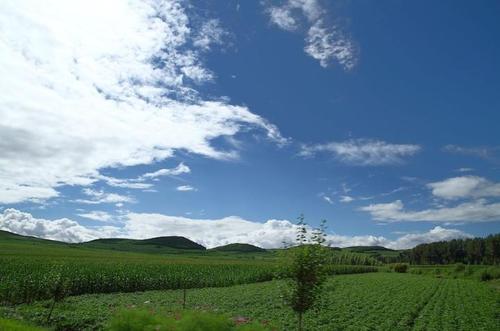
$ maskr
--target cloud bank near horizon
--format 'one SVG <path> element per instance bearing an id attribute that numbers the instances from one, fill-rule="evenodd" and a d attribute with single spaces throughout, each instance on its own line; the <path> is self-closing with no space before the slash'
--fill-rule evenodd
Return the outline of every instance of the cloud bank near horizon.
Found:
<path id="1" fill-rule="evenodd" d="M 195 219 L 151 213 L 128 213 L 120 217 L 121 226 L 84 226 L 73 220 L 66 218 L 51 220 L 36 218 L 29 213 L 10 208 L 5 210 L 0 215 L 0 229 L 23 235 L 74 243 L 96 239 L 113 237 L 143 239 L 161 236 L 183 236 L 209 248 L 232 243 L 246 243 L 265 248 L 282 248 L 283 242 L 294 243 L 298 226 L 287 220 L 280 220 L 272 219 L 262 223 L 246 220 L 236 216 L 232 216 L 219 219 Z M 410 248 L 422 243 L 472 237 L 471 235 L 460 230 L 436 226 L 428 231 L 420 233 L 409 233 L 392 240 L 382 236 L 365 235 L 357 236 L 348 236 L 329 233 L 326 239 L 328 245 L 337 247 L 360 246 L 382 246 L 395 249 L 401 249 Z M 91 216 L 103 216 L 96 212 L 89 212 Z M 106 213 L 106 220 L 110 217 Z"/>

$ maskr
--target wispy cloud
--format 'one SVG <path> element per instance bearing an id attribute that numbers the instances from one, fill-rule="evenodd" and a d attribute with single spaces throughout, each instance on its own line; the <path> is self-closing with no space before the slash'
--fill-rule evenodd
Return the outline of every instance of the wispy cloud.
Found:
<path id="1" fill-rule="evenodd" d="M 353 197 L 344 195 L 342 197 L 341 195 L 339 201 L 343 203 L 349 203 L 355 200 Z"/>
<path id="2" fill-rule="evenodd" d="M 409 144 L 393 144 L 378 140 L 366 139 L 352 139 L 341 142 L 332 142 L 323 144 L 307 145 L 302 145 L 299 155 L 305 157 L 312 157 L 319 153 L 327 153 L 331 154 L 339 160 L 345 163 L 363 166 L 372 166 L 396 164 L 402 163 L 405 157 L 414 155 L 422 149 L 419 145 Z"/>
<path id="3" fill-rule="evenodd" d="M 317 0 L 288 0 L 277 6 L 269 5 L 266 7 L 266 11 L 269 16 L 270 22 L 281 29 L 287 31 L 301 32 L 305 27 L 305 45 L 304 50 L 306 54 L 319 61 L 321 66 L 326 67 L 330 65 L 333 61 L 337 62 L 346 70 L 350 70 L 356 65 L 358 50 L 354 43 L 340 25 L 336 24 L 330 19 L 327 10 L 323 8 Z"/>
<path id="4" fill-rule="evenodd" d="M 197 191 L 197 189 L 196 188 L 189 185 L 181 185 L 176 188 L 177 191 L 185 192 L 190 191 Z"/>
<path id="5" fill-rule="evenodd" d="M 108 0 L 104 2 L 72 1 L 45 2 L 37 1 L 1 1 L 0 6 L 0 73 L 1 90 L 0 98 L 0 203 L 13 203 L 36 199 L 47 199 L 58 196 L 57 188 L 64 185 L 89 185 L 98 180 L 102 169 L 149 164 L 171 157 L 177 149 L 217 159 L 233 158 L 238 153 L 233 150 L 219 150 L 213 144 L 214 138 L 234 135 L 256 129 L 278 144 L 287 143 L 276 126 L 242 106 L 231 104 L 226 100 L 202 96 L 197 90 L 201 84 L 213 81 L 214 75 L 204 64 L 204 53 L 224 35 L 214 18 L 199 18 L 207 23 L 195 27 L 190 20 L 185 2 L 175 0 L 158 2 Z M 144 184 L 111 181 L 116 187 L 145 188 Z"/>
<path id="6" fill-rule="evenodd" d="M 109 222 L 113 220 L 113 216 L 107 212 L 103 211 L 89 211 L 91 212 L 77 214 L 79 216 L 90 219 L 96 221 L 105 222 Z"/>
<path id="7" fill-rule="evenodd" d="M 455 154 L 459 154 L 473 156 L 492 161 L 500 161 L 500 146 L 477 146 L 469 147 L 454 145 L 447 145 L 443 147 L 444 151 Z"/>
<path id="8" fill-rule="evenodd" d="M 183 174 L 192 172 L 191 171 L 191 169 L 183 163 L 180 163 L 179 165 L 172 169 L 161 169 L 154 172 L 146 173 L 140 176 L 138 180 L 143 180 L 155 178 L 163 176 L 177 176 Z"/>
<path id="9" fill-rule="evenodd" d="M 92 204 L 113 203 L 131 203 L 136 201 L 131 197 L 114 193 L 107 193 L 102 190 L 95 190 L 86 188 L 81 191 L 90 198 L 88 199 L 79 199 L 73 200 L 73 202 L 87 204 Z"/>

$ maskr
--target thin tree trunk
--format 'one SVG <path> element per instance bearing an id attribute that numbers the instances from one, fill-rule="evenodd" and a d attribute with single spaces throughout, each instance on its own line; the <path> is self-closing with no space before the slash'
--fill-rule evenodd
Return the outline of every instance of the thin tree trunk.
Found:
<path id="1" fill-rule="evenodd" d="M 186 291 L 187 291 L 185 287 L 183 290 L 183 309 L 185 309 L 186 305 Z"/>
<path id="2" fill-rule="evenodd" d="M 303 331 L 303 317 L 302 312 L 299 312 L 298 315 L 298 331 Z"/>
<path id="3" fill-rule="evenodd" d="M 49 324 L 51 316 L 53 312 L 56 302 L 56 300 L 54 299 L 51 306 L 49 313 L 47 317 L 46 323 Z"/>

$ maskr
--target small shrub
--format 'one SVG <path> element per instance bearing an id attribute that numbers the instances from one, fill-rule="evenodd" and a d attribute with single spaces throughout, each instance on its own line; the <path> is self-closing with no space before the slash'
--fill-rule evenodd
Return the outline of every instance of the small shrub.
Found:
<path id="1" fill-rule="evenodd" d="M 394 265 L 394 271 L 400 273 L 406 273 L 408 270 L 408 266 L 407 264 L 399 263 Z"/>
<path id="2" fill-rule="evenodd" d="M 123 310 L 118 313 L 109 323 L 105 330 L 110 331 L 265 331 L 272 330 L 265 326 L 257 323 L 248 323 L 246 319 L 244 323 L 239 323 L 226 316 L 213 314 L 205 312 L 184 312 L 174 317 L 157 314 L 144 310 Z"/>
<path id="3" fill-rule="evenodd" d="M 457 263 L 455 266 L 454 271 L 457 272 L 464 272 L 466 268 L 465 264 L 461 263 Z"/>
<path id="4" fill-rule="evenodd" d="M 483 270 L 480 275 L 480 280 L 483 281 L 489 281 L 493 279 L 493 277 L 491 273 L 487 270 Z"/>
<path id="5" fill-rule="evenodd" d="M 322 293 L 322 287 L 328 274 L 327 265 L 328 249 L 323 246 L 326 240 L 326 221 L 322 221 L 320 227 L 316 229 L 309 236 L 308 231 L 308 226 L 305 222 L 303 216 L 300 215 L 297 228 L 296 246 L 286 250 L 286 254 L 283 267 L 283 274 L 288 276 L 287 283 L 287 288 L 284 293 L 284 297 L 287 303 L 297 315 L 298 319 L 297 323 L 299 331 L 303 331 L 303 314 L 309 310 L 315 303 Z"/>

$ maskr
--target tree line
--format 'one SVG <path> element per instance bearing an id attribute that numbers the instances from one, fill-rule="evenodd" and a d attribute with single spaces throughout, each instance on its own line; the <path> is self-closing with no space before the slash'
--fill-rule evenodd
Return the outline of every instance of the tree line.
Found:
<path id="1" fill-rule="evenodd" d="M 412 264 L 452 264 L 456 263 L 473 264 L 500 264 L 500 234 L 490 235 L 484 238 L 462 239 L 456 239 L 448 241 L 443 241 L 426 244 L 422 244 L 415 247 L 400 254 L 401 262 L 408 262 Z"/>

